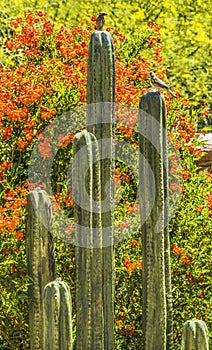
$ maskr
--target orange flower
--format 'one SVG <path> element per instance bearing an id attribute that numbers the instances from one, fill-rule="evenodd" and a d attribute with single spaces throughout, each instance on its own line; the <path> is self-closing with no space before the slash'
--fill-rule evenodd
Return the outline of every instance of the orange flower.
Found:
<path id="1" fill-rule="evenodd" d="M 19 223 L 19 220 L 21 219 L 17 218 L 11 220 L 11 218 L 9 217 L 7 217 L 5 223 L 5 227 L 12 233 L 16 228 Z"/>
<path id="2" fill-rule="evenodd" d="M 22 230 L 18 230 L 14 235 L 15 238 L 19 240 L 23 240 L 24 236 L 23 231 Z"/>
<path id="3" fill-rule="evenodd" d="M 121 178 L 125 180 L 125 181 L 129 183 L 130 181 L 130 175 L 126 173 L 125 173 L 123 174 L 122 174 Z"/>
<path id="4" fill-rule="evenodd" d="M 188 179 L 190 177 L 189 172 L 188 170 L 182 170 L 182 175 L 183 179 Z"/>
<path id="5" fill-rule="evenodd" d="M 49 158 L 53 157 L 52 156 L 52 151 L 51 146 L 48 141 L 44 140 L 44 142 L 40 142 L 38 146 L 38 149 L 40 153 L 44 159 Z"/>
<path id="6" fill-rule="evenodd" d="M 123 321 L 122 320 L 119 320 L 118 319 L 117 324 L 120 328 L 123 324 Z"/>
<path id="7" fill-rule="evenodd" d="M 173 190 L 177 190 L 178 189 L 178 185 L 176 183 L 172 183 L 171 185 L 170 183 L 170 189 Z"/>
<path id="8" fill-rule="evenodd" d="M 125 221 L 123 221 L 119 223 L 120 229 L 123 230 L 130 225 L 129 224 L 129 223 Z"/>
<path id="9" fill-rule="evenodd" d="M 23 140 L 24 139 L 19 139 L 21 140 L 17 141 L 17 145 L 19 150 L 25 149 L 29 144 L 28 142 Z"/>
<path id="10" fill-rule="evenodd" d="M 43 29 L 47 36 L 50 36 L 53 32 L 53 27 L 50 21 L 46 22 L 45 22 L 43 26 Z"/>
<path id="11" fill-rule="evenodd" d="M 206 178 L 210 180 L 212 180 L 212 174 L 208 173 L 206 173 Z"/>
<path id="12" fill-rule="evenodd" d="M 10 168 L 12 163 L 10 162 L 12 161 L 5 161 L 1 164 L 0 169 L 4 171 L 5 170 Z"/>
<path id="13" fill-rule="evenodd" d="M 173 245 L 172 243 L 172 247 L 174 254 L 179 255 L 184 253 L 184 249 L 180 247 L 176 246 L 178 245 L 174 243 Z"/>
<path id="14" fill-rule="evenodd" d="M 181 263 L 185 265 L 191 265 L 192 261 L 191 263 L 191 260 L 188 259 L 187 256 L 182 256 L 180 259 Z"/>
<path id="15" fill-rule="evenodd" d="M 41 111 L 41 119 L 45 120 L 49 119 L 54 115 L 56 114 L 56 110 L 54 109 L 50 110 L 47 108 L 45 108 L 45 109 Z"/>
<path id="16" fill-rule="evenodd" d="M 137 245 L 137 241 L 136 240 L 132 240 L 131 243 L 132 247 L 136 247 Z"/>
<path id="17" fill-rule="evenodd" d="M 114 180 L 115 186 L 119 187 L 119 185 L 120 187 L 122 183 L 121 180 L 118 175 L 114 175 Z"/>
<path id="18" fill-rule="evenodd" d="M 7 127 L 5 127 L 2 131 L 2 138 L 5 139 L 9 139 L 12 134 L 13 130 L 13 127 L 11 126 Z"/>
<path id="19" fill-rule="evenodd" d="M 210 111 L 210 109 L 205 109 L 203 112 L 204 115 L 207 116 L 209 115 Z"/>
<path id="20" fill-rule="evenodd" d="M 42 17 L 46 17 L 46 13 L 41 12 L 43 11 L 38 10 L 37 12 L 38 16 Z"/>
<path id="21" fill-rule="evenodd" d="M 204 280 L 205 277 L 204 274 L 201 274 L 198 279 L 200 280 Z"/>
<path id="22" fill-rule="evenodd" d="M 137 263 L 137 267 L 141 269 L 142 269 L 142 260 L 138 260 Z"/>
<path id="23" fill-rule="evenodd" d="M 193 277 L 189 271 L 186 271 L 186 275 L 189 282 L 192 283 L 193 283 Z"/>
<path id="24" fill-rule="evenodd" d="M 136 269 L 137 265 L 137 263 L 132 263 L 130 258 L 128 257 L 126 258 L 125 259 L 125 267 L 128 273 L 130 273 L 134 270 Z"/>
<path id="25" fill-rule="evenodd" d="M 212 192 L 208 194 L 207 197 L 207 206 L 209 210 L 209 215 L 212 216 Z"/>
<path id="26" fill-rule="evenodd" d="M 12 41 L 7 39 L 5 43 L 6 46 L 9 51 L 11 51 L 13 48 L 13 42 Z"/>
<path id="27" fill-rule="evenodd" d="M 75 226 L 70 224 L 68 225 L 67 226 L 65 230 L 66 233 L 70 234 L 75 230 Z"/>
<path id="28" fill-rule="evenodd" d="M 196 209 L 197 212 L 202 212 L 203 208 L 202 206 L 197 206 Z"/>
<path id="29" fill-rule="evenodd" d="M 64 199 L 64 201 L 68 207 L 73 207 L 74 203 L 73 199 L 71 194 L 67 195 L 66 195 Z"/>
<path id="30" fill-rule="evenodd" d="M 193 152 L 196 157 L 200 157 L 202 154 L 203 153 L 201 149 L 195 149 L 194 152 Z"/>
<path id="31" fill-rule="evenodd" d="M 115 172 L 114 170 L 115 174 L 115 175 L 119 175 L 120 173 L 120 168 L 115 168 Z"/>
<path id="32" fill-rule="evenodd" d="M 74 133 L 71 133 L 66 136 L 62 134 L 61 133 L 58 137 L 58 141 L 59 145 L 60 146 L 64 148 L 73 141 L 74 135 Z"/>
<path id="33" fill-rule="evenodd" d="M 190 152 L 193 153 L 195 149 L 195 146 L 193 144 L 189 144 L 191 145 L 187 145 L 189 146 L 187 147 Z"/>

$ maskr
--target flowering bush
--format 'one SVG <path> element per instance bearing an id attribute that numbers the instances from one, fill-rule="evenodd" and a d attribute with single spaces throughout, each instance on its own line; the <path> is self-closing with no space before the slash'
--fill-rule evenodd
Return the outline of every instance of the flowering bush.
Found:
<path id="1" fill-rule="evenodd" d="M 59 134 L 53 145 L 52 140 L 43 133 L 47 126 L 66 112 L 84 105 L 86 101 L 86 80 L 88 45 L 91 32 L 95 29 L 95 16 L 90 23 L 72 27 L 65 27 L 55 30 L 44 12 L 40 11 L 34 13 L 24 13 L 23 17 L 12 20 L 10 25 L 14 33 L 5 43 L 6 54 L 10 57 L 11 65 L 0 65 L 0 112 L 1 152 L 0 173 L 0 231 L 1 235 L 0 250 L 0 287 L 2 302 L 0 308 L 1 337 L 0 344 L 6 348 L 21 348 L 28 349 L 27 287 L 30 282 L 26 274 L 25 233 L 25 207 L 28 190 L 43 183 L 28 183 L 28 168 L 32 151 L 36 141 L 40 139 L 38 151 L 44 162 L 52 157 L 55 143 L 59 148 L 52 167 L 52 185 L 55 202 L 68 213 L 69 217 L 73 217 L 73 199 L 67 181 L 67 168 L 72 155 L 72 147 L 73 133 Z M 196 127 L 208 110 L 203 106 L 194 112 L 190 110 L 189 101 L 180 97 L 180 91 L 175 91 L 178 97 L 175 101 L 168 93 L 164 91 L 168 114 L 168 122 L 169 140 L 177 154 L 170 151 L 170 194 L 173 201 L 180 195 L 181 200 L 170 224 L 172 259 L 174 317 L 174 333 L 176 349 L 179 348 L 182 325 L 185 320 L 194 317 L 202 318 L 209 325 L 211 321 L 209 317 L 210 256 L 211 246 L 210 238 L 212 209 L 212 188 L 211 175 L 205 172 L 199 173 L 195 162 L 201 155 Z M 131 224 L 130 218 L 138 218 L 139 208 L 135 201 L 137 182 L 133 173 L 127 165 L 117 159 L 115 171 L 115 180 L 117 205 L 115 209 L 115 218 L 118 235 L 126 235 L 124 242 L 115 245 L 116 266 L 116 349 L 130 348 L 137 349 L 142 337 L 141 283 L 142 271 L 141 230 L 128 235 Z M 162 48 L 159 25 L 149 22 L 145 31 L 128 38 L 112 28 L 107 28 L 114 38 L 116 57 L 116 139 L 126 142 L 134 149 L 138 149 L 138 136 L 136 124 L 138 103 L 141 95 L 150 88 L 148 74 L 148 70 L 154 70 L 160 78 L 164 78 L 166 73 L 161 52 Z M 73 249 L 55 237 L 58 274 L 69 283 L 74 294 L 74 266 Z M 82 116 L 77 115 L 74 121 L 77 130 L 84 127 L 85 121 Z M 67 234 L 71 234 L 72 227 L 68 227 Z"/>

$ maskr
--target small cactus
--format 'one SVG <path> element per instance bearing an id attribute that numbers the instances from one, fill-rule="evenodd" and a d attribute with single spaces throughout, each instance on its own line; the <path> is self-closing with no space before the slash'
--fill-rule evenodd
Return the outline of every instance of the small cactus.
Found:
<path id="1" fill-rule="evenodd" d="M 45 286 L 44 291 L 44 350 L 72 350 L 72 303 L 70 291 L 66 283 L 59 279 L 57 279 L 49 283 Z"/>
<path id="2" fill-rule="evenodd" d="M 75 135 L 73 142 L 73 181 L 74 211 L 78 244 L 75 249 L 76 267 L 76 340 L 76 349 L 79 350 L 83 349 L 90 350 L 94 349 L 99 350 L 103 349 L 104 334 L 103 323 L 102 286 L 102 241 L 101 218 L 100 197 L 101 193 L 100 186 L 100 168 L 98 148 L 98 144 L 94 135 L 85 130 Z"/>
<path id="3" fill-rule="evenodd" d="M 141 213 L 142 228 L 143 280 L 142 284 L 143 306 L 143 328 L 144 350 L 171 350 L 173 346 L 172 341 L 172 314 L 171 291 L 170 268 L 169 245 L 169 238 L 167 225 L 168 215 L 168 178 L 166 128 L 166 114 L 165 101 L 163 96 L 157 92 L 149 92 L 142 96 L 139 108 L 139 137 L 140 159 L 139 171 L 140 181 L 140 191 Z"/>
<path id="4" fill-rule="evenodd" d="M 39 350 L 43 349 L 43 298 L 44 288 L 47 283 L 55 279 L 55 263 L 53 251 L 53 240 L 50 232 L 51 220 L 51 203 L 47 193 L 39 188 L 37 188 L 29 193 L 27 200 L 27 226 L 26 241 L 27 263 L 27 271 L 30 278 L 31 276 L 31 282 L 28 289 L 29 303 L 29 317 L 30 339 L 30 348 L 33 350 Z"/>
<path id="5" fill-rule="evenodd" d="M 209 350 L 209 346 L 207 333 L 208 333 L 207 327 L 204 321 L 196 319 L 192 319 L 185 322 L 183 326 L 182 342 L 182 346 L 181 349 L 184 350 Z"/>

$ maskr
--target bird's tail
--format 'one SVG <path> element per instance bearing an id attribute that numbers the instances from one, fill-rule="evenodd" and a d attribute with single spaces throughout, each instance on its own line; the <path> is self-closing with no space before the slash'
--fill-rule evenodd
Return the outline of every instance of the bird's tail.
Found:
<path id="1" fill-rule="evenodd" d="M 174 97 L 176 98 L 176 95 L 170 90 L 172 89 L 168 89 L 169 93 Z"/>

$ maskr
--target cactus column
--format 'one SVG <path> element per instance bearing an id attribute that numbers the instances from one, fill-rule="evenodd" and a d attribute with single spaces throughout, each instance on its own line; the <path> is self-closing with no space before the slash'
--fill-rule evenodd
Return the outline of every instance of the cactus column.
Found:
<path id="1" fill-rule="evenodd" d="M 102 290 L 102 239 L 100 198 L 101 194 L 100 179 L 100 168 L 98 148 L 98 144 L 94 135 L 85 130 L 75 135 L 73 142 L 73 180 L 74 212 L 77 236 L 76 239 L 78 244 L 75 249 L 76 267 L 76 326 L 77 330 L 76 337 L 76 349 L 80 350 L 84 349 L 89 350 L 102 350 L 104 338 L 103 315 Z"/>
<path id="2" fill-rule="evenodd" d="M 209 350 L 208 335 L 207 337 L 208 330 L 206 325 L 204 321 L 196 319 L 191 319 L 193 320 L 186 321 L 183 326 L 182 343 L 182 350 Z"/>
<path id="3" fill-rule="evenodd" d="M 168 171 L 166 129 L 166 114 L 165 101 L 163 96 L 157 92 L 149 92 L 142 96 L 139 108 L 139 135 L 140 163 L 139 167 L 142 234 L 143 274 L 142 290 L 143 306 L 143 328 L 144 350 L 171 350 L 173 346 L 172 343 L 172 313 L 171 290 L 170 269 L 169 240 L 167 224 L 168 224 Z"/>
<path id="4" fill-rule="evenodd" d="M 43 308 L 44 288 L 47 283 L 55 279 L 55 264 L 53 250 L 53 240 L 49 230 L 51 225 L 51 203 L 47 194 L 47 193 L 39 188 L 29 193 L 27 201 L 27 229 L 26 240 L 27 262 L 27 268 L 28 274 L 31 278 L 31 281 L 28 292 L 29 296 L 29 318 L 30 340 L 30 348 L 33 350 L 39 350 L 43 349 Z"/>
<path id="5" fill-rule="evenodd" d="M 92 34 L 89 47 L 88 60 L 87 106 L 87 129 L 95 135 L 98 141 L 101 164 L 101 215 L 103 235 L 103 303 L 104 307 L 103 311 L 104 315 L 104 350 L 110 350 L 114 349 L 114 308 L 113 291 L 114 287 L 113 248 L 113 197 L 114 157 L 114 107 L 115 85 L 115 75 L 114 52 L 113 41 L 111 35 L 106 31 L 99 30 Z"/>
<path id="6" fill-rule="evenodd" d="M 60 279 L 56 279 L 55 281 L 50 282 L 45 286 L 44 291 L 44 337 L 45 335 L 44 344 L 44 350 L 72 350 L 72 303 L 70 291 L 68 287 L 65 282 Z"/>

